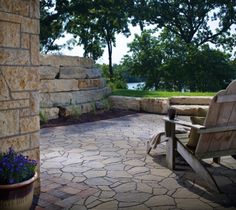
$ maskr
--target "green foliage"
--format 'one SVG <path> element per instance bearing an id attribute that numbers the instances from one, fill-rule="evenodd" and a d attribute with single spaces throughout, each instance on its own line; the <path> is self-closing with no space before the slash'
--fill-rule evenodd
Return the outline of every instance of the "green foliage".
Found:
<path id="1" fill-rule="evenodd" d="M 217 91 L 226 87 L 235 76 L 235 68 L 230 61 L 230 56 L 218 50 L 212 49 L 207 45 L 205 45 L 198 47 L 192 44 L 187 44 L 180 39 L 168 30 L 163 30 L 161 34 L 156 39 L 151 33 L 151 31 L 143 31 L 141 36 L 136 35 L 134 41 L 129 45 L 131 54 L 124 57 L 123 64 L 124 68 L 129 69 L 131 73 L 143 78 L 146 84 L 146 89 L 154 88 L 156 89 L 176 90 L 180 91 L 183 89 L 193 91 Z"/>
<path id="2" fill-rule="evenodd" d="M 59 1 L 57 2 L 53 0 L 41 0 L 40 3 L 40 48 L 41 52 L 46 53 L 50 51 L 58 51 L 63 47 L 66 45 L 59 45 L 55 43 L 56 40 L 64 36 L 64 27 L 65 15 L 65 11 L 60 11 L 60 7 L 57 7 L 61 4 L 63 4 L 64 0 Z"/>
<path id="3" fill-rule="evenodd" d="M 181 96 L 214 96 L 215 94 L 215 92 L 176 92 L 158 91 L 148 91 L 142 90 L 144 91 L 138 90 L 114 90 L 112 93 L 112 95 L 122 96 L 137 97 L 149 97 L 153 98 L 158 97 L 164 97 Z"/>
<path id="4" fill-rule="evenodd" d="M 92 111 L 95 115 L 96 113 L 96 102 L 94 100 L 91 104 Z"/>
<path id="5" fill-rule="evenodd" d="M 102 65 L 101 66 L 102 74 L 105 79 L 106 79 L 107 83 L 107 84 L 112 90 L 117 89 L 127 89 L 127 83 L 124 78 L 123 73 L 124 75 L 124 69 L 123 71 L 122 66 L 118 65 L 114 65 L 113 68 L 113 77 L 111 80 L 109 70 L 109 66 L 105 64 L 104 64 Z"/>
<path id="6" fill-rule="evenodd" d="M 81 114 L 81 108 L 82 107 L 78 106 L 73 105 L 71 108 L 70 113 L 70 115 L 72 118 L 79 119 L 79 118 Z"/>
<path id="7" fill-rule="evenodd" d="M 102 103 L 103 105 L 105 110 L 110 110 L 112 105 L 111 104 L 110 100 L 108 98 L 104 98 L 102 99 Z"/>
<path id="8" fill-rule="evenodd" d="M 175 0 L 150 0 L 148 4 L 148 12 L 146 11 L 147 15 L 142 18 L 151 24 L 155 24 L 159 28 L 165 28 L 180 38 L 181 40 L 187 44 L 193 44 L 198 47 L 208 42 L 215 44 L 224 46 L 232 50 L 232 46 L 235 46 L 236 40 L 236 35 L 230 31 L 231 26 L 236 23 L 236 0 L 205 0 L 197 1 Z M 215 30 L 211 28 L 209 24 L 209 20 L 214 21 L 216 28 Z"/>
<path id="9" fill-rule="evenodd" d="M 115 1 L 107 0 L 98 0 L 94 1 L 88 0 L 83 1 L 71 0 L 69 6 L 69 11 L 70 17 L 66 28 L 68 32 L 73 34 L 76 37 L 78 37 L 78 44 L 83 45 L 85 51 L 84 56 L 90 56 L 95 60 L 101 56 L 103 52 L 103 49 L 106 45 L 108 49 L 109 63 L 109 75 L 111 79 L 113 77 L 112 64 L 112 47 L 116 45 L 116 40 L 115 35 L 121 33 L 127 36 L 129 35 L 128 22 L 128 15 L 126 11 L 126 7 L 128 0 L 119 0 Z"/>
<path id="10" fill-rule="evenodd" d="M 45 110 L 40 110 L 39 115 L 40 119 L 40 123 L 41 121 L 44 125 L 45 124 L 48 122 L 48 115 Z"/>
<path id="11" fill-rule="evenodd" d="M 153 37 L 150 32 L 151 31 L 143 31 L 141 35 L 142 36 L 135 35 L 135 40 L 134 38 L 133 42 L 128 45 L 130 49 L 129 52 L 133 54 L 124 56 L 123 64 L 127 70 L 128 69 L 135 76 L 143 78 L 146 84 L 145 88 L 149 89 L 150 88 L 155 87 L 156 90 L 159 86 L 160 81 L 161 83 L 161 79 L 163 76 L 163 72 L 161 66 L 161 65 L 163 61 L 163 53 L 160 48 L 160 44 L 157 38 Z"/>

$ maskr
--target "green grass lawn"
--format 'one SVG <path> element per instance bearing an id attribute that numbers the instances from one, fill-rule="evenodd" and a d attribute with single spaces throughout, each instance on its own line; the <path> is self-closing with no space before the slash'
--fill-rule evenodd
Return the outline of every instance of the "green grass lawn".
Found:
<path id="1" fill-rule="evenodd" d="M 137 97 L 153 97 L 151 98 L 158 97 L 167 97 L 178 96 L 213 96 L 216 94 L 213 92 L 183 92 L 185 93 L 180 92 L 176 92 L 160 91 L 146 91 L 134 90 L 116 89 L 118 90 L 113 90 L 112 95 L 122 96 Z"/>

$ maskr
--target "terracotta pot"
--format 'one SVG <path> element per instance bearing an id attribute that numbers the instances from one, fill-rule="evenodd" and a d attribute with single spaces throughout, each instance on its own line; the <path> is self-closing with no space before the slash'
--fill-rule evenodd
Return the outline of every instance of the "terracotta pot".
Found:
<path id="1" fill-rule="evenodd" d="M 20 183 L 5 185 L 0 185 L 0 209 L 3 210 L 29 210 L 32 204 L 34 187 L 34 182 L 37 178 L 38 176 L 36 172 L 35 175 L 30 179 Z"/>

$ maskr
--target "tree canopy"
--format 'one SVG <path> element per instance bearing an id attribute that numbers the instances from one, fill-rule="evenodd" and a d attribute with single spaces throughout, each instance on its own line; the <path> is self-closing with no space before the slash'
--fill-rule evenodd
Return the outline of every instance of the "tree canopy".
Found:
<path id="1" fill-rule="evenodd" d="M 226 87 L 229 82 L 236 76 L 236 68 L 230 60 L 230 55 L 227 54 L 215 49 L 210 48 L 209 45 L 203 45 L 199 48 L 193 45 L 190 45 L 185 43 L 171 32 L 165 29 L 158 37 L 154 37 L 150 31 L 143 31 L 140 36 L 136 35 L 134 41 L 129 45 L 130 49 L 130 54 L 125 56 L 123 62 L 124 68 L 128 69 L 136 76 L 142 77 L 146 84 L 146 89 L 154 88 L 157 89 L 177 90 L 179 91 L 183 90 L 198 91 L 216 91 Z"/>
<path id="2" fill-rule="evenodd" d="M 183 84 L 187 85 L 191 90 L 196 88 L 190 85 L 189 74 L 194 74 L 194 69 L 186 66 L 195 64 L 197 59 L 211 59 L 210 55 L 220 60 L 229 62 L 229 56 L 216 50 L 211 49 L 208 45 L 213 44 L 218 47 L 221 46 L 225 51 L 230 52 L 236 44 L 236 30 L 231 27 L 236 25 L 236 0 L 125 0 L 41 0 L 41 33 L 40 37 L 42 51 L 47 52 L 53 50 L 59 50 L 62 46 L 55 44 L 57 39 L 63 36 L 65 31 L 73 35 L 72 43 L 75 45 L 82 45 L 84 49 L 84 56 L 92 58 L 96 60 L 103 55 L 104 49 L 107 45 L 109 58 L 109 68 L 110 80 L 113 76 L 112 63 L 112 51 L 114 46 L 116 46 L 116 35 L 121 33 L 128 37 L 130 33 L 129 24 L 138 25 L 143 32 L 142 36 L 136 36 L 134 42 L 130 44 L 130 51 L 133 55 L 126 56 L 125 61 L 126 66 L 139 77 L 145 78 L 147 87 L 153 85 L 154 87 L 161 86 L 163 82 L 163 77 L 173 83 L 168 88 L 178 89 L 183 88 Z M 152 35 L 144 30 L 148 24 L 154 26 L 160 35 L 156 36 Z M 178 80 L 171 78 L 171 74 L 177 76 Z M 201 66 L 197 66 L 200 72 Z M 186 78 L 188 78 L 189 82 L 187 83 Z M 209 22 L 213 23 L 214 27 Z"/>
<path id="3" fill-rule="evenodd" d="M 40 49 L 43 53 L 47 53 L 51 51 L 57 51 L 61 49 L 65 45 L 59 45 L 55 43 L 56 40 L 63 36 L 65 30 L 63 26 L 64 24 L 64 14 L 62 11 L 61 13 L 56 9 L 56 5 L 55 1 L 51 0 L 41 0 L 40 3 Z"/>
<path id="4" fill-rule="evenodd" d="M 208 42 L 219 45 L 224 45 L 229 47 L 235 44 L 235 33 L 230 31 L 231 26 L 236 23 L 236 0 L 200 0 L 202 1 L 194 0 L 150 0 L 148 6 L 149 4 L 149 12 L 146 17 L 142 18 L 147 22 L 156 25 L 157 28 L 166 28 L 173 33 L 182 39 L 186 43 L 192 43 L 199 46 Z M 216 27 L 214 30 L 210 25 L 210 21 L 213 22 Z"/>

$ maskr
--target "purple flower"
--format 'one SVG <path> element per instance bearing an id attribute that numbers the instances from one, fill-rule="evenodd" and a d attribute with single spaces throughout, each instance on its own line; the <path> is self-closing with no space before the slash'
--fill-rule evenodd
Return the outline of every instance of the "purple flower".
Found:
<path id="1" fill-rule="evenodd" d="M 34 175 L 37 163 L 35 160 L 31 160 L 27 157 L 29 156 L 24 156 L 20 154 L 18 154 L 11 148 L 8 149 L 10 150 L 6 153 L 0 153 L 0 184 L 9 184 L 18 183 L 26 180 L 30 178 Z"/>

